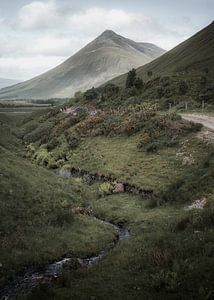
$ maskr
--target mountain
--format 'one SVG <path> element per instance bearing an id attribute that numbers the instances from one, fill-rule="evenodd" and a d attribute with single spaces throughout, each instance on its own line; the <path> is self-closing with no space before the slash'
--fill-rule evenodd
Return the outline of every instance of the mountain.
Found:
<path id="1" fill-rule="evenodd" d="M 145 80 L 145 81 L 149 79 L 148 72 L 152 71 L 153 77 L 162 76 L 188 74 L 188 76 L 196 74 L 200 74 L 202 72 L 208 72 L 212 77 L 214 72 L 214 22 L 213 22 L 205 28 L 200 31 L 190 38 L 177 46 L 160 57 L 145 65 L 138 68 L 137 71 L 138 76 Z M 112 80 L 111 83 L 119 85 L 124 85 L 126 80 L 127 74 L 124 74 Z"/>
<path id="2" fill-rule="evenodd" d="M 6 87 L 14 85 L 20 82 L 20 81 L 12 79 L 0 78 L 0 89 Z"/>
<path id="3" fill-rule="evenodd" d="M 162 55 L 166 51 L 150 43 L 138 43 L 123 37 L 110 30 L 107 30 L 90 43 L 57 67 L 41 75 L 13 87 L 7 88 L 0 91 L 0 98 L 40 98 L 44 99 L 51 98 L 62 98 L 71 97 L 78 90 L 84 91 L 93 86 L 96 87 L 113 78 L 131 69 L 131 68 L 140 66 Z"/>

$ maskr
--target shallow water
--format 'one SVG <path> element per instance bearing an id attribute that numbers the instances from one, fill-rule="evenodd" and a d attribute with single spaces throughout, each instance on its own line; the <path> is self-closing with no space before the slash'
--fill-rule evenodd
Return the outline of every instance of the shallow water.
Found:
<path id="1" fill-rule="evenodd" d="M 112 223 L 102 220 L 98 218 L 93 218 L 103 224 L 113 227 L 117 234 L 117 239 L 109 244 L 97 254 L 94 256 L 86 258 L 77 258 L 71 256 L 67 256 L 46 266 L 45 268 L 38 270 L 30 268 L 25 271 L 21 273 L 16 275 L 15 279 L 6 287 L 0 292 L 0 299 L 3 300 L 9 299 L 9 298 L 18 294 L 24 293 L 28 293 L 34 288 L 38 286 L 43 283 L 49 285 L 53 284 L 53 278 L 59 278 L 65 272 L 71 272 L 78 268 L 71 269 L 73 268 L 64 269 L 65 265 L 74 259 L 76 259 L 79 265 L 78 269 L 79 268 L 92 265 L 97 263 L 103 258 L 107 256 L 110 250 L 114 248 L 119 242 L 130 237 L 128 229 L 120 227 Z"/>

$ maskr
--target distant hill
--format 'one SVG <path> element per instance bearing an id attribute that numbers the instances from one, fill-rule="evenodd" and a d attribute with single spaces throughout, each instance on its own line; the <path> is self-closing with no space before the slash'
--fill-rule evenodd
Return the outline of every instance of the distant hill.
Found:
<path id="1" fill-rule="evenodd" d="M 138 68 L 137 73 L 139 77 L 146 81 L 147 80 L 159 76 L 181 75 L 183 74 L 192 75 L 207 72 L 213 77 L 214 71 L 214 21 L 211 24 L 190 38 L 171 50 L 160 57 L 149 63 L 145 65 Z M 112 80 L 111 83 L 119 85 L 124 85 L 126 80 L 127 74 L 124 74 Z M 152 76 L 148 76 L 148 71 L 152 71 Z"/>
<path id="2" fill-rule="evenodd" d="M 0 78 L 0 89 L 5 88 L 3 87 L 8 87 L 14 85 L 18 83 L 20 83 L 20 81 L 12 79 Z"/>
<path id="3" fill-rule="evenodd" d="M 96 87 L 113 78 L 128 71 L 129 69 L 143 65 L 158 57 L 164 53 L 164 50 L 150 43 L 138 43 L 123 37 L 110 30 L 107 30 L 78 52 L 63 63 L 55 68 L 41 75 L 13 87 L 7 88 L 0 91 L 0 98 L 33 98 L 37 99 L 58 98 L 64 98 L 73 96 L 76 91 L 84 91 L 93 86 Z"/>

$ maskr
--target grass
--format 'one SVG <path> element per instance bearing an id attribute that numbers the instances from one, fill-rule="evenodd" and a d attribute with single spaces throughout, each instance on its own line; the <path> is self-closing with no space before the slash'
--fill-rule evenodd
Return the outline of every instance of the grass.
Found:
<path id="1" fill-rule="evenodd" d="M 25 297 L 19 299 L 78 299 L 83 300 L 93 298 L 104 300 L 119 299 L 212 299 L 213 291 L 213 264 L 214 260 L 212 252 L 213 246 L 212 226 L 203 226 L 200 232 L 195 232 L 195 228 L 190 226 L 184 230 L 180 231 L 175 230 L 176 224 L 185 213 L 183 209 L 184 205 L 173 205 L 153 208 L 152 210 L 145 207 L 141 199 L 137 196 L 123 195 L 113 195 L 97 200 L 93 200 L 93 209 L 99 215 L 109 220 L 117 221 L 123 219 L 126 223 L 131 233 L 131 238 L 122 242 L 101 262 L 91 268 L 78 270 L 70 275 L 65 275 L 60 285 L 54 289 L 50 290 L 35 290 L 32 295 Z M 93 190 L 93 186 L 86 188 Z M 202 215 L 199 211 L 198 216 Z"/>
<path id="2" fill-rule="evenodd" d="M 84 216 L 80 217 L 73 214 L 72 208 L 79 206 L 84 202 L 79 194 L 77 189 L 70 181 L 66 181 L 58 177 L 52 172 L 47 170 L 32 163 L 24 157 L 24 149 L 19 140 L 12 134 L 12 130 L 6 134 L 9 124 L 8 122 L 6 127 L 5 123 L 1 129 L 0 164 L 0 189 L 1 193 L 0 198 L 0 233 L 0 242 L 2 246 L 0 249 L 0 261 L 2 265 L 0 272 L 1 277 L 0 284 L 4 284 L 6 279 L 11 277 L 14 273 L 20 270 L 25 266 L 33 265 L 38 266 L 59 258 L 69 252 L 79 256 L 87 256 L 96 253 L 106 245 L 107 243 L 115 238 L 115 232 L 107 226 L 99 223 L 91 218 Z M 11 151 L 12 147 L 14 151 L 17 149 L 17 154 Z M 5 121 L 10 119 L 5 117 Z M 4 140 L 7 135 L 8 139 Z"/>
<path id="3" fill-rule="evenodd" d="M 138 149 L 137 145 L 139 138 L 139 134 L 137 134 L 128 138 L 115 136 L 111 138 L 101 137 L 88 138 L 77 148 L 71 151 L 67 156 L 67 158 L 70 164 L 75 167 L 79 167 L 94 172 L 99 172 L 105 174 L 112 174 L 119 180 L 131 183 L 141 187 L 154 189 L 155 193 L 164 189 L 188 170 L 188 166 L 184 167 L 182 164 L 182 157 L 178 159 L 175 154 L 183 147 L 181 143 L 185 140 L 188 140 L 188 144 L 185 151 L 187 156 L 191 153 L 197 159 L 195 160 L 202 158 L 206 147 L 197 140 L 194 135 L 190 135 L 187 137 L 182 139 L 177 147 L 173 147 L 162 149 L 158 153 L 148 154 Z"/>
<path id="4" fill-rule="evenodd" d="M 59 137 L 60 145 L 50 151 L 53 157 L 58 157 L 60 152 L 66 152 L 67 164 L 94 172 L 113 175 L 119 180 L 154 189 L 160 205 L 153 205 L 150 200 L 137 195 L 125 194 L 112 194 L 99 197 L 98 192 L 101 183 L 95 182 L 87 186 L 81 178 L 59 179 L 54 173 L 21 156 L 25 151 L 15 132 L 11 122 L 11 134 L 6 143 L 1 138 L 1 171 L 3 175 L 0 188 L 3 196 L 0 203 L 1 209 L 1 231 L 6 242 L 0 253 L 0 261 L 6 266 L 5 271 L 10 275 L 24 265 L 33 263 L 39 265 L 71 251 L 76 255 L 83 256 L 95 253 L 115 237 L 114 231 L 107 226 L 99 224 L 89 216 L 77 216 L 72 213 L 72 208 L 77 206 L 90 207 L 94 215 L 106 220 L 125 225 L 129 230 L 132 237 L 119 243 L 99 264 L 64 275 L 55 287 L 49 288 L 42 286 L 33 291 L 30 295 L 20 295 L 17 299 L 76 299 L 80 300 L 97 299 L 102 300 L 127 299 L 213 299 L 214 274 L 213 269 L 214 262 L 213 249 L 213 207 L 213 158 L 211 150 L 196 138 L 196 132 L 179 137 L 179 143 L 171 147 L 162 148 L 156 153 L 147 153 L 136 148 L 141 132 L 128 137 L 122 136 L 107 137 L 101 136 L 84 138 L 75 149 L 68 149 L 62 136 Z M 207 204 L 203 211 L 185 211 L 184 207 L 203 196 L 207 198 Z M 27 122 L 22 122 L 22 136 L 26 127 L 38 122 L 38 118 L 29 117 Z M 193 162 L 183 164 L 185 157 L 193 157 Z M 18 155 L 12 151 L 13 147 L 18 150 Z M 10 140 L 14 145 L 7 146 Z"/>

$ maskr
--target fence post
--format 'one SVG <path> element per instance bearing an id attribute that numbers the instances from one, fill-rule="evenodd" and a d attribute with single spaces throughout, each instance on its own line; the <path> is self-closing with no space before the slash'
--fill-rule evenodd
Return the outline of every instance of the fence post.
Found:
<path id="1" fill-rule="evenodd" d="M 203 99 L 202 101 L 202 112 L 203 112 L 205 107 L 205 103 Z"/>

